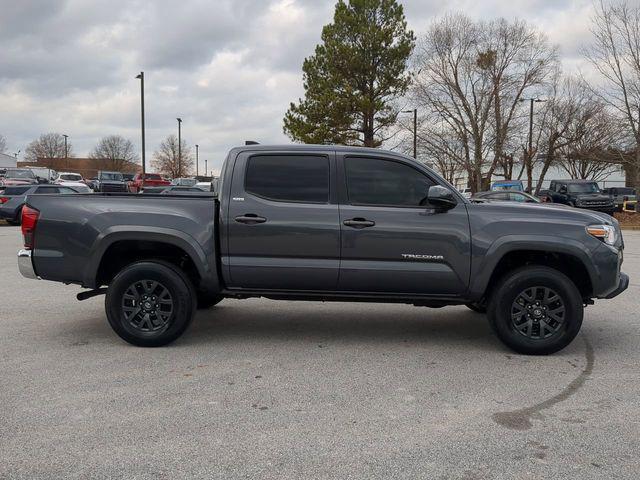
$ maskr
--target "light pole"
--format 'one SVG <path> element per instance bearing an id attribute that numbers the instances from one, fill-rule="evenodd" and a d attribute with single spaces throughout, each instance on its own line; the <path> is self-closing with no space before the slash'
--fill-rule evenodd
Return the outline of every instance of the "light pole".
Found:
<path id="1" fill-rule="evenodd" d="M 65 164 L 68 169 L 68 146 L 67 148 L 68 142 L 68 136 L 67 134 L 63 134 L 65 146 Z"/>
<path id="2" fill-rule="evenodd" d="M 417 107 L 416 109 L 403 111 L 400 113 L 413 113 L 413 155 L 414 159 L 417 159 Z"/>
<path id="3" fill-rule="evenodd" d="M 528 155 L 531 156 L 533 151 L 532 143 L 533 127 L 533 112 L 534 102 L 537 103 L 543 102 L 545 101 L 539 98 L 522 98 L 518 100 L 521 102 L 530 101 L 529 122 L 529 126 L 528 149 Z"/>
<path id="4" fill-rule="evenodd" d="M 198 169 L 199 157 L 199 145 L 197 144 L 195 145 L 196 151 L 196 178 L 198 177 L 198 173 L 199 173 Z"/>
<path id="5" fill-rule="evenodd" d="M 181 165 L 181 126 L 182 120 L 181 118 L 177 118 L 178 124 L 178 166 L 177 173 L 178 171 L 178 176 L 182 176 Z"/>
<path id="6" fill-rule="evenodd" d="M 208 161 L 205 157 L 205 176 L 207 176 L 207 163 Z"/>
<path id="7" fill-rule="evenodd" d="M 145 150 L 145 120 L 144 97 L 144 72 L 141 71 L 139 75 L 135 77 L 140 80 L 140 84 L 141 92 L 140 96 L 141 100 L 141 138 L 142 146 L 141 144 L 142 162 L 142 170 L 143 180 L 144 178 L 146 171 Z"/>

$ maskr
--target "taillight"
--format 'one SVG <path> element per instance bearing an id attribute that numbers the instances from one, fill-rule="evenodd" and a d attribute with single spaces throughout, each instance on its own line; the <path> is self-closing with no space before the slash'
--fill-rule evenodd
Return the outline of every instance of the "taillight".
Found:
<path id="1" fill-rule="evenodd" d="M 11 198 L 5 197 L 0 197 L 0 204 L 2 204 L 7 203 L 10 199 Z"/>
<path id="2" fill-rule="evenodd" d="M 33 249 L 34 245 L 34 237 L 36 225 L 39 217 L 39 211 L 29 206 L 25 205 L 22 210 L 22 232 L 24 241 L 24 245 L 25 249 Z"/>

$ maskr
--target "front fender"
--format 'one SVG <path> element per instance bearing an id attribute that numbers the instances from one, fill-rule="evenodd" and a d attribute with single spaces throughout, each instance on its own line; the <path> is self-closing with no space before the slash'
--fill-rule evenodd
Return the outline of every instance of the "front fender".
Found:
<path id="1" fill-rule="evenodd" d="M 585 267 L 589 275 L 592 285 L 596 285 L 600 273 L 598 267 L 592 260 L 592 253 L 584 243 L 564 237 L 540 235 L 507 235 L 499 238 L 491 244 L 484 255 L 472 262 L 472 279 L 470 287 L 470 297 L 475 300 L 481 299 L 489 285 L 490 278 L 499 262 L 506 254 L 516 251 L 539 251 L 547 253 L 557 253 L 570 255 L 578 259 Z"/>

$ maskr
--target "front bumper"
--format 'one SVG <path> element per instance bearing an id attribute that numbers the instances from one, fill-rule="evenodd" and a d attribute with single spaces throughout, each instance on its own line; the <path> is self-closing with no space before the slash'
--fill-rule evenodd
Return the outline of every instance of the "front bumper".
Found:
<path id="1" fill-rule="evenodd" d="M 628 275 L 622 272 L 620 272 L 620 277 L 618 285 L 615 290 L 611 292 L 604 298 L 609 299 L 610 299 L 615 297 L 627 289 L 629 284 L 629 279 Z"/>
<path id="2" fill-rule="evenodd" d="M 25 278 L 34 279 L 40 279 L 37 275 L 33 266 L 32 257 L 32 250 L 26 250 L 22 249 L 18 251 L 18 268 L 20 272 Z"/>

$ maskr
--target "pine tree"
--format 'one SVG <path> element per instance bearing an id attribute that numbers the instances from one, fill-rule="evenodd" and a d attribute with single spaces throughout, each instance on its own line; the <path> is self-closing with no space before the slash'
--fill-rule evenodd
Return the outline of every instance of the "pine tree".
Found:
<path id="1" fill-rule="evenodd" d="M 411 80 L 406 71 L 407 63 L 415 43 L 414 33 L 408 29 L 402 6 L 393 0 L 340 0 L 336 5 L 333 22 L 324 27 L 322 33 L 322 43 L 316 46 L 314 55 L 305 59 L 303 65 L 303 74 L 305 97 L 296 104 L 292 103 L 284 118 L 284 131 L 292 140 L 305 143 L 361 145 L 375 147 L 380 145 L 385 128 L 394 123 L 398 113 L 392 104 L 396 98 L 405 94 Z"/>

